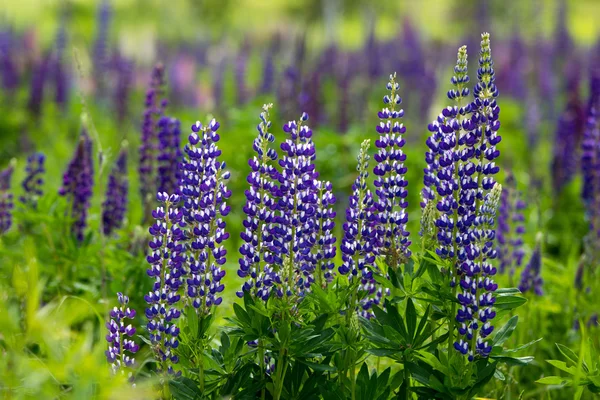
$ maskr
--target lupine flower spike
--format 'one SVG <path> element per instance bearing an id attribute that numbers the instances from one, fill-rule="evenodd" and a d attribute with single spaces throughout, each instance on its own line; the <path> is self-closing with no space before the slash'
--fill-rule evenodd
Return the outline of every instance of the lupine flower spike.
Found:
<path id="1" fill-rule="evenodd" d="M 22 186 L 24 193 L 19 199 L 21 203 L 27 207 L 34 209 L 37 207 L 38 199 L 42 196 L 43 192 L 42 188 L 43 182 L 43 175 L 45 172 L 45 155 L 42 153 L 34 153 L 29 156 L 27 160 L 26 172 L 26 176 L 22 182 Z"/>
<path id="2" fill-rule="evenodd" d="M 279 173 L 273 164 L 278 158 L 277 152 L 269 145 L 275 141 L 274 135 L 268 131 L 272 124 L 270 120 L 270 111 L 272 103 L 264 106 L 260 115 L 261 121 L 257 127 L 258 134 L 253 143 L 253 148 L 256 154 L 248 163 L 251 171 L 247 178 L 250 187 L 245 191 L 246 203 L 244 207 L 246 218 L 243 223 L 244 227 L 241 237 L 244 242 L 240 248 L 240 254 L 238 276 L 247 280 L 237 293 L 238 297 L 243 297 L 243 293 L 247 292 L 266 301 L 277 286 L 281 284 L 281 276 L 275 273 L 282 261 L 280 254 L 280 250 L 276 244 L 276 238 L 278 227 L 276 219 L 278 188 L 276 184 L 279 178 Z"/>
<path id="3" fill-rule="evenodd" d="M 136 334 L 136 329 L 127 321 L 135 318 L 136 312 L 128 307 L 129 299 L 128 297 L 119 292 L 117 294 L 120 307 L 115 307 L 109 312 L 110 320 L 105 324 L 108 331 L 106 338 L 108 345 L 108 349 L 105 353 L 109 364 L 110 362 L 113 373 L 124 372 L 126 368 L 134 366 L 135 360 L 132 356 L 139 350 L 139 346 L 130 338 Z"/>
<path id="4" fill-rule="evenodd" d="M 318 192 L 318 198 L 315 219 L 315 234 L 311 238 L 314 242 L 311 262 L 315 265 L 316 283 L 323 288 L 333 279 L 333 272 L 334 264 L 333 260 L 336 255 L 336 238 L 333 234 L 333 230 L 335 226 L 335 220 L 336 213 L 333 209 L 336 199 L 332 192 L 332 186 L 331 182 L 317 181 L 316 188 Z"/>
<path id="5" fill-rule="evenodd" d="M 542 238 L 541 234 L 538 234 L 534 251 L 530 258 L 529 262 L 523 270 L 521 276 L 521 281 L 519 285 L 519 289 L 523 294 L 531 291 L 538 296 L 542 296 L 543 292 L 542 288 L 543 280 L 540 276 L 542 263 L 541 250 L 541 246 Z"/>
<path id="6" fill-rule="evenodd" d="M 105 200 L 102 206 L 102 227 L 104 235 L 110 235 L 114 230 L 118 229 L 122 226 L 127 208 L 128 200 L 128 187 L 127 164 L 127 143 L 125 142 L 122 147 L 116 162 L 109 176 Z"/>
<path id="7" fill-rule="evenodd" d="M 497 269 L 489 262 L 497 256 L 493 246 L 495 234 L 494 228 L 496 213 L 502 189 L 495 181 L 493 177 L 499 170 L 492 161 L 500 155 L 495 145 L 502 139 L 497 134 L 500 124 L 498 120 L 499 110 L 495 99 L 499 93 L 494 83 L 494 73 L 490 47 L 489 34 L 483 33 L 482 38 L 478 74 L 478 82 L 473 90 L 475 98 L 472 104 L 473 114 L 471 121 L 477 125 L 470 135 L 461 136 L 466 148 L 462 151 L 462 155 L 470 155 L 472 159 L 465 157 L 461 179 L 461 188 L 460 203 L 469 213 L 457 222 L 462 225 L 460 240 L 463 246 L 458 254 L 461 293 L 457 296 L 460 306 L 456 319 L 459 324 L 460 339 L 454 343 L 455 348 L 463 354 L 467 354 L 470 361 L 477 355 L 487 358 L 492 348 L 486 339 L 494 331 L 490 321 L 494 318 L 495 312 L 492 307 L 495 301 L 493 294 L 497 287 L 493 280 Z"/>
<path id="8" fill-rule="evenodd" d="M 156 162 L 158 143 L 157 124 L 158 120 L 163 113 L 166 106 L 166 100 L 163 99 L 164 93 L 164 69 L 161 64 L 157 64 L 153 69 L 149 88 L 146 93 L 145 106 L 143 117 L 141 137 L 141 144 L 139 148 L 139 156 L 140 195 L 142 200 L 144 215 L 144 220 L 150 217 L 151 203 L 151 197 L 157 192 L 156 173 Z"/>
<path id="9" fill-rule="evenodd" d="M 10 191 L 11 180 L 16 160 L 11 160 L 10 165 L 0 172 L 0 235 L 6 233 L 12 224 L 12 210 L 14 205 L 13 202 L 13 195 Z"/>
<path id="10" fill-rule="evenodd" d="M 318 199 L 317 190 L 317 174 L 314 163 L 316 157 L 314 144 L 312 140 L 312 131 L 305 123 L 308 119 L 308 115 L 304 112 L 298 121 L 291 121 L 284 125 L 283 130 L 290 136 L 280 145 L 283 154 L 279 161 L 282 170 L 279 180 L 280 197 L 278 204 L 279 213 L 278 217 L 281 229 L 279 239 L 282 244 L 283 268 L 281 272 L 282 290 L 279 294 L 296 300 L 304 295 L 314 281 L 314 273 L 315 265 L 311 262 L 310 255 L 312 244 L 311 236 L 315 233 L 315 218 Z"/>
<path id="11" fill-rule="evenodd" d="M 396 268 L 410 257 L 408 232 L 406 228 L 408 217 L 406 210 L 408 203 L 406 199 L 408 181 L 404 178 L 407 170 L 404 164 L 406 157 L 402 150 L 405 143 L 403 135 L 407 130 L 400 121 L 404 114 L 404 110 L 395 108 L 401 104 L 402 100 L 398 93 L 399 85 L 396 81 L 396 75 L 392 74 L 386 88 L 391 92 L 383 98 L 385 106 L 378 114 L 381 121 L 376 128 L 380 136 L 375 143 L 378 150 L 374 158 L 377 164 L 374 168 L 376 193 L 378 197 L 376 204 L 378 219 L 378 244 L 387 257 L 391 260 L 391 267 Z"/>
<path id="12" fill-rule="evenodd" d="M 219 160 L 221 152 L 217 144 L 220 139 L 218 132 L 220 125 L 214 118 L 208 125 L 204 126 L 198 121 L 192 128 L 188 143 L 185 148 L 186 156 L 182 165 L 182 177 L 180 190 L 183 202 L 183 210 L 188 225 L 186 233 L 188 241 L 188 257 L 185 264 L 186 272 L 189 273 L 186 283 L 187 287 L 186 298 L 201 315 L 211 314 L 212 307 L 221 304 L 224 287 L 222 280 L 226 271 L 222 268 L 226 260 L 226 250 L 223 243 L 229 238 L 224 219 L 230 212 L 230 208 L 227 204 L 227 199 L 232 195 L 226 184 L 230 176 L 225 163 Z"/>
<path id="13" fill-rule="evenodd" d="M 59 191 L 60 196 L 66 196 L 70 202 L 70 215 L 74 220 L 71 230 L 76 239 L 80 242 L 84 239 L 85 228 L 87 227 L 87 216 L 91 200 L 93 185 L 93 166 L 92 141 L 84 128 L 81 133 L 80 140 L 72 159 L 63 177 L 63 184 Z"/>
<path id="14" fill-rule="evenodd" d="M 370 144 L 370 140 L 364 140 L 357 158 L 357 167 L 358 175 L 352 187 L 353 192 L 349 199 L 349 203 L 346 212 L 346 221 L 343 225 L 343 236 L 340 248 L 342 255 L 342 264 L 338 269 L 340 274 L 347 275 L 351 286 L 354 286 L 354 291 L 349 303 L 348 317 L 359 305 L 357 299 L 361 297 L 365 298 L 363 306 L 358 310 L 361 315 L 369 317 L 369 309 L 373 304 L 377 304 L 381 297 L 376 295 L 383 292 L 377 288 L 374 275 L 379 272 L 375 265 L 375 256 L 377 249 L 375 245 L 376 234 L 375 225 L 377 221 L 376 212 L 373 195 L 367 186 L 367 180 L 369 173 L 369 156 L 368 151 Z"/>
<path id="15" fill-rule="evenodd" d="M 520 192 L 516 189 L 516 183 L 513 175 L 508 172 L 501 200 L 499 211 L 497 235 L 499 259 L 499 270 L 502 273 L 508 270 L 510 276 L 513 276 L 516 268 L 521 266 L 524 254 L 522 237 L 525 232 L 523 210 L 527 207 Z"/>
<path id="16" fill-rule="evenodd" d="M 162 204 L 154 210 L 152 214 L 156 221 L 149 229 L 152 238 L 149 244 L 151 252 L 147 257 L 147 261 L 150 265 L 147 273 L 154 281 L 153 289 L 144 297 L 148 305 L 145 313 L 148 320 L 147 327 L 152 348 L 159 363 L 159 372 L 170 374 L 174 374 L 173 365 L 178 363 L 179 359 L 174 350 L 179 346 L 178 338 L 180 330 L 176 324 L 181 314 L 179 303 L 181 297 L 179 293 L 183 283 L 185 252 L 184 246 L 183 213 L 177 206 L 180 201 L 179 196 L 175 195 L 170 196 L 165 193 L 157 193 L 157 201 Z"/>

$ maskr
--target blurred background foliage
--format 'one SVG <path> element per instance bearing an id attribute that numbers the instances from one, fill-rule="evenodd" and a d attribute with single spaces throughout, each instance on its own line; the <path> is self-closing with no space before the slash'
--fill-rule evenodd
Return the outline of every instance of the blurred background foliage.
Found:
<path id="1" fill-rule="evenodd" d="M 144 95 L 151 67 L 160 60 L 170 72 L 168 114 L 182 121 L 183 139 L 196 119 L 207 121 L 213 116 L 221 121 L 223 158 L 232 172 L 228 251 L 225 303 L 218 311 L 223 319 L 241 283 L 236 274 L 247 167 L 261 104 L 279 100 L 276 91 L 260 94 L 257 89 L 263 78 L 265 53 L 276 36 L 281 38 L 281 51 L 276 55 L 275 71 L 280 80 L 287 65 L 293 65 L 298 47 L 305 43 L 307 65 L 313 66 L 330 45 L 350 54 L 348 63 L 373 57 L 365 45 L 372 36 L 380 43 L 399 41 L 393 57 L 411 56 L 414 49 L 402 42 L 412 31 L 416 36 L 429 77 L 398 74 L 406 109 L 410 231 L 415 238 L 420 218 L 419 203 L 428 122 L 447 104 L 445 96 L 458 45 L 469 42 L 471 67 L 476 65 L 479 32 L 491 32 L 493 53 L 498 71 L 510 71 L 520 59 L 511 54 L 511 39 L 517 37 L 526 45 L 521 57 L 528 60 L 522 78 L 532 93 L 518 98 L 499 82 L 502 129 L 501 157 L 502 171 L 512 170 L 529 206 L 526 211 L 525 258 L 529 259 L 538 231 L 544 231 L 544 297 L 530 296 L 516 344 L 545 337 L 536 347 L 536 362 L 526 369 L 504 371 L 508 378 L 505 385 L 488 388 L 490 395 L 507 398 L 573 398 L 554 387 L 541 387 L 533 382 L 553 370 L 543 359 L 558 358 L 555 341 L 577 347 L 582 336 L 572 327 L 600 310 L 600 302 L 593 294 L 599 283 L 591 282 L 589 292 L 578 292 L 573 283 L 588 228 L 580 195 L 582 179 L 577 175 L 559 191 L 554 189 L 551 166 L 557 144 L 554 133 L 569 96 L 564 65 L 573 60 L 580 65 L 577 92 L 584 103 L 588 92 L 587 72 L 594 63 L 592 50 L 599 40 L 599 0 L 468 1 L 434 0 L 391 2 L 371 2 L 355 0 L 202 0 L 113 0 L 108 40 L 111 49 L 135 65 L 124 121 L 119 121 L 115 99 L 96 95 L 93 46 L 97 38 L 100 3 L 89 0 L 4 0 L 0 5 L 0 27 L 21 37 L 18 60 L 24 75 L 15 90 L 0 93 L 0 168 L 16 157 L 15 185 L 23 179 L 25 159 L 33 149 L 48 156 L 44 192 L 37 211 L 15 209 L 15 229 L 0 238 L 0 392 L 6 398 L 147 398 L 148 380 L 132 392 L 124 377 L 113 378 L 104 362 L 103 322 L 118 290 L 128 293 L 138 313 L 137 327 L 143 326 L 143 296 L 151 287 L 142 250 L 147 244 L 147 227 L 139 225 L 142 217 L 137 160 Z M 376 78 L 366 78 L 361 69 L 349 90 L 340 89 L 341 68 L 320 82 L 322 97 L 315 107 L 326 116 L 311 122 L 317 150 L 317 167 L 323 178 L 332 181 L 338 198 L 337 215 L 342 215 L 355 174 L 355 155 L 362 140 L 375 137 L 376 114 L 389 70 L 381 70 Z M 68 234 L 67 201 L 56 194 L 64 171 L 76 145 L 84 114 L 91 128 L 97 165 L 88 236 L 81 247 Z M 42 112 L 35 117 L 27 107 L 33 67 L 54 44 L 62 26 L 68 36 L 64 63 L 69 66 L 69 103 L 64 109 L 48 99 L 42 103 Z M 130 199 L 126 223 L 114 238 L 100 236 L 101 210 L 108 171 L 124 139 L 129 142 Z M 247 103 L 238 101 L 239 82 L 235 66 L 245 42 L 251 45 L 243 78 L 252 93 Z M 548 59 L 539 58 L 540 43 L 555 45 L 561 22 L 573 42 Z M 553 63 L 553 98 L 542 93 L 538 80 L 544 63 Z M 179 88 L 170 83 L 178 78 L 173 66 L 185 64 L 189 57 L 192 66 Z M 218 69 L 223 69 L 223 100 L 218 104 L 212 95 Z M 301 109 L 287 110 L 281 105 L 275 127 L 300 115 Z M 349 125 L 340 129 L 339 105 L 350 101 Z M 527 116 L 534 104 L 543 111 L 531 127 Z M 147 373 L 148 348 L 139 355 L 141 376 Z M 383 64 L 387 53 L 377 53 L 373 61 Z M 424 96 L 430 100 L 424 111 L 418 104 Z M 501 287 L 509 284 L 506 276 L 499 278 Z M 405 85 L 413 90 L 404 95 Z M 591 338 L 598 347 L 598 335 Z M 276 129 L 278 142 L 283 134 Z"/>

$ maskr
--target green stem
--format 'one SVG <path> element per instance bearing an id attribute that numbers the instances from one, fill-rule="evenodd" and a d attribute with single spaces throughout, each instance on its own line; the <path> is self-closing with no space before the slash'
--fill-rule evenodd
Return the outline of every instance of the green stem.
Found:
<path id="1" fill-rule="evenodd" d="M 405 398 L 406 400 L 411 399 L 411 395 L 410 388 L 411 388 L 410 383 L 410 372 L 408 368 L 406 363 L 407 361 L 406 357 L 404 357 L 404 380 L 406 387 L 405 394 Z"/>
<path id="2" fill-rule="evenodd" d="M 264 379 L 265 373 L 265 363 L 264 359 L 265 357 L 265 353 L 263 345 L 263 341 L 259 338 L 258 340 L 258 344 L 259 362 L 261 373 L 261 379 Z M 265 400 L 265 387 L 263 386 L 261 390 L 261 400 Z"/>
<path id="3" fill-rule="evenodd" d="M 350 375 L 351 387 L 351 399 L 354 400 L 356 399 L 356 367 L 354 357 L 351 357 Z"/>

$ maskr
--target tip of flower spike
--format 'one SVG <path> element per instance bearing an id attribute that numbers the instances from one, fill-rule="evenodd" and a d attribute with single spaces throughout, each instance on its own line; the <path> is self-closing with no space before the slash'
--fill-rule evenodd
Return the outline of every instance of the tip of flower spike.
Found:
<path id="1" fill-rule="evenodd" d="M 301 116 L 301 120 L 303 121 L 307 121 L 309 118 L 308 114 L 305 112 L 303 112 Z"/>
<path id="2" fill-rule="evenodd" d="M 202 125 L 200 121 L 196 121 L 196 122 L 191 128 L 193 132 L 199 132 L 202 127 Z"/>

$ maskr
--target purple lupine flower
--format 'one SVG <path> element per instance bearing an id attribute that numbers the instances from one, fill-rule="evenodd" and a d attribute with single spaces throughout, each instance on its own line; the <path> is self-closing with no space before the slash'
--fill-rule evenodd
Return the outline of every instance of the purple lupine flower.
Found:
<path id="1" fill-rule="evenodd" d="M 226 201 L 232 195 L 226 184 L 230 176 L 225 163 L 219 160 L 221 151 L 218 147 L 219 135 L 217 131 L 221 125 L 214 119 L 205 127 L 198 121 L 192 128 L 188 143 L 185 148 L 186 156 L 181 166 L 182 173 L 180 190 L 183 202 L 183 212 L 188 222 L 187 238 L 188 256 L 185 266 L 189 274 L 187 280 L 187 298 L 200 315 L 207 315 L 211 313 L 212 307 L 221 304 L 224 287 L 222 280 L 226 273 L 222 267 L 226 261 L 226 250 L 223 243 L 229 238 L 224 219 L 231 211 Z"/>
<path id="2" fill-rule="evenodd" d="M 164 95 L 164 69 L 162 64 L 157 64 L 153 69 L 149 87 L 146 93 L 141 135 L 141 144 L 139 148 L 139 168 L 140 190 L 144 213 L 144 220 L 149 218 L 151 206 L 151 196 L 153 196 L 157 188 L 156 177 L 156 153 L 158 145 L 157 142 L 157 120 L 164 112 L 166 101 L 163 97 Z"/>
<path id="3" fill-rule="evenodd" d="M 283 263 L 276 244 L 277 226 L 276 219 L 278 188 L 276 184 L 279 178 L 279 171 L 271 164 L 277 160 L 279 154 L 269 145 L 275 141 L 274 135 L 268 131 L 271 127 L 270 114 L 271 104 L 265 104 L 260 115 L 261 121 L 257 127 L 258 134 L 253 143 L 253 148 L 256 154 L 249 162 L 251 171 L 247 178 L 250 188 L 245 191 L 246 199 L 244 210 L 246 217 L 243 223 L 244 229 L 240 236 L 244 242 L 239 249 L 240 253 L 238 276 L 247 280 L 237 293 L 238 297 L 243 297 L 244 291 L 264 300 L 268 300 L 276 285 L 281 283 L 281 277 L 273 272 Z"/>
<path id="4" fill-rule="evenodd" d="M 536 246 L 527 265 L 523 270 L 521 276 L 521 280 L 519 285 L 519 289 L 523 294 L 531 291 L 538 296 L 542 296 L 543 292 L 542 288 L 543 280 L 540 275 L 542 262 L 541 251 L 541 240 L 538 238 Z"/>
<path id="5" fill-rule="evenodd" d="M 9 30 L 0 31 L 0 69 L 2 85 L 6 91 L 11 92 L 17 88 L 19 84 L 19 77 L 14 55 L 15 42 L 13 33 Z"/>
<path id="6" fill-rule="evenodd" d="M 162 116 L 159 120 L 157 125 L 158 129 L 158 152 L 157 159 L 158 187 L 160 192 L 179 194 L 179 186 L 180 174 L 178 166 L 182 159 L 183 155 L 181 149 L 181 131 L 179 119 Z"/>
<path id="7" fill-rule="evenodd" d="M 563 187 L 571 181 L 577 169 L 578 159 L 578 152 L 582 137 L 585 117 L 581 102 L 579 98 L 578 92 L 571 92 L 568 101 L 566 108 L 559 118 L 555 135 L 554 150 L 552 165 L 552 180 L 553 188 L 555 193 L 560 193 Z"/>
<path id="8" fill-rule="evenodd" d="M 28 103 L 28 109 L 32 116 L 37 119 L 40 118 L 41 112 L 42 110 L 44 94 L 50 65 L 50 57 L 46 55 L 42 57 L 42 59 L 37 62 L 33 69 Z"/>
<path id="9" fill-rule="evenodd" d="M 224 92 L 224 83 L 226 68 L 227 70 L 228 60 L 226 56 L 222 56 L 221 58 L 215 67 L 212 74 L 212 80 L 213 84 L 212 91 L 213 102 L 216 109 L 220 108 L 223 102 Z"/>
<path id="10" fill-rule="evenodd" d="M 526 103 L 527 101 L 528 106 L 525 112 L 525 127 L 527 134 L 527 140 L 530 151 L 536 149 L 539 140 L 540 134 L 540 125 L 542 118 L 539 102 L 537 95 L 530 90 L 528 93 Z"/>
<path id="11" fill-rule="evenodd" d="M 121 125 L 125 120 L 130 112 L 128 112 L 129 98 L 134 76 L 134 62 L 117 53 L 116 52 L 113 62 L 114 63 L 113 67 L 116 73 L 116 85 L 114 91 L 114 104 L 117 115 L 117 120 Z"/>
<path id="12" fill-rule="evenodd" d="M 109 45 L 109 27 L 112 15 L 112 7 L 109 0 L 101 0 L 98 6 L 96 24 L 97 22 L 96 35 L 92 55 L 94 75 L 97 93 L 102 97 L 105 93 L 107 83 L 106 81 L 107 77 L 106 72 L 108 71 L 109 63 L 109 53 L 108 49 Z"/>
<path id="13" fill-rule="evenodd" d="M 265 55 L 263 58 L 264 61 L 263 66 L 262 81 L 260 86 L 259 93 L 262 94 L 272 93 L 274 88 L 275 78 L 275 58 L 279 50 L 280 44 L 280 40 L 279 36 L 276 36 L 267 50 Z"/>
<path id="14" fill-rule="evenodd" d="M 312 257 L 312 262 L 315 266 L 316 283 L 323 288 L 333 279 L 334 259 L 337 251 L 336 244 L 336 237 L 332 234 L 335 227 L 335 219 L 336 213 L 333 209 L 336 199 L 332 192 L 332 186 L 331 182 L 316 181 L 316 188 L 318 194 L 318 198 L 316 208 L 315 220 L 316 224 Z"/>
<path id="15" fill-rule="evenodd" d="M 508 172 L 499 207 L 498 224 L 496 235 L 498 246 L 499 270 L 502 273 L 508 270 L 510 276 L 513 276 L 516 268 L 521 266 L 524 254 L 523 245 L 523 235 L 525 232 L 523 211 L 526 207 L 521 192 L 517 190 L 515 179 L 512 174 Z"/>
<path id="16" fill-rule="evenodd" d="M 14 205 L 13 202 L 13 195 L 10 191 L 11 180 L 14 169 L 15 162 L 12 160 L 8 167 L 0 171 L 0 235 L 6 233 L 10 228 L 12 224 L 12 210 Z"/>
<path id="17" fill-rule="evenodd" d="M 247 73 L 248 61 L 250 53 L 250 41 L 245 41 L 239 51 L 236 58 L 235 65 L 235 70 L 236 104 L 242 105 L 246 104 L 249 98 L 249 90 L 247 86 Z"/>
<path id="18" fill-rule="evenodd" d="M 370 140 L 364 140 L 357 159 L 357 167 L 358 175 L 352 186 L 352 194 L 349 198 L 349 202 L 346 212 L 346 221 L 343 225 L 343 236 L 340 248 L 342 255 L 342 265 L 337 269 L 341 275 L 348 275 L 350 285 L 354 287 L 351 292 L 353 297 L 350 301 L 350 310 L 357 309 L 358 313 L 366 318 L 370 317 L 369 308 L 380 299 L 373 293 L 379 293 L 374 276 L 380 272 L 375 264 L 377 248 L 376 244 L 376 207 L 372 193 L 367 187 L 367 183 L 369 164 L 368 148 L 370 147 Z M 361 297 L 364 299 L 362 305 L 357 299 Z"/>
<path id="19" fill-rule="evenodd" d="M 93 168 L 92 142 L 85 128 L 83 128 L 80 137 L 79 143 L 63 177 L 63 183 L 59 191 L 59 195 L 67 197 L 70 203 L 70 217 L 74 220 L 71 228 L 71 232 L 79 242 L 83 242 L 85 230 L 87 223 L 87 217 L 91 199 L 94 179 Z"/>
<path id="20" fill-rule="evenodd" d="M 27 207 L 34 209 L 37 207 L 38 199 L 42 196 L 43 192 L 42 188 L 43 182 L 43 175 L 46 171 L 44 166 L 45 160 L 45 155 L 42 153 L 34 153 L 27 157 L 26 175 L 22 183 L 22 186 L 24 193 L 19 199 L 21 203 Z"/>
<path id="21" fill-rule="evenodd" d="M 180 330 L 176 324 L 181 314 L 178 304 L 181 298 L 180 291 L 184 283 L 184 264 L 186 260 L 184 242 L 185 238 L 183 216 L 183 212 L 176 206 L 180 201 L 179 196 L 158 192 L 157 197 L 158 202 L 162 204 L 154 210 L 152 214 L 156 221 L 149 229 L 152 238 L 149 244 L 151 252 L 147 257 L 147 262 L 151 265 L 146 274 L 154 279 L 153 289 L 145 296 L 145 300 L 148 304 L 145 314 L 148 320 L 147 328 L 154 353 L 159 365 L 159 372 L 169 374 L 181 374 L 173 369 L 173 365 L 178 363 L 179 359 L 175 350 L 179 345 L 178 339 Z"/>
<path id="22" fill-rule="evenodd" d="M 454 264 L 450 273 L 460 275 L 459 265 L 456 261 L 465 243 L 460 240 L 460 236 L 464 234 L 470 222 L 467 218 L 470 208 L 474 202 L 474 195 L 468 191 L 473 189 L 466 184 L 475 171 L 474 165 L 468 162 L 474 152 L 466 147 L 475 143 L 475 137 L 471 132 L 475 126 L 468 117 L 472 109 L 471 104 L 462 104 L 471 91 L 465 86 L 469 83 L 467 52 L 466 46 L 462 46 L 458 51 L 457 62 L 451 82 L 454 87 L 447 92 L 447 97 L 455 102 L 454 106 L 445 108 L 435 121 L 428 125 L 432 135 L 429 145 L 431 155 L 425 155 L 433 159 L 431 171 L 427 171 L 430 185 L 435 184 L 436 193 L 427 192 L 429 197 L 438 198 L 436 207 L 440 214 L 436 222 L 438 245 L 436 252 L 442 259 L 450 259 Z M 456 277 L 452 276 L 452 283 L 454 286 Z"/>
<path id="23" fill-rule="evenodd" d="M 392 268 L 397 268 L 410 257 L 409 242 L 409 234 L 406 228 L 408 217 L 406 210 L 408 203 L 406 199 L 408 194 L 407 187 L 408 183 L 405 176 L 407 169 L 404 163 L 406 156 L 402 150 L 405 143 L 403 136 L 407 129 L 399 120 L 404 114 L 404 110 L 395 108 L 403 102 L 398 94 L 399 85 L 396 81 L 396 75 L 392 74 L 387 85 L 390 94 L 384 96 L 383 100 L 386 106 L 378 113 L 380 121 L 376 129 L 380 136 L 375 143 L 378 150 L 374 158 L 377 164 L 374 168 L 376 193 L 378 197 L 376 204 L 378 220 L 378 245 L 387 252 L 392 261 Z"/>
<path id="24" fill-rule="evenodd" d="M 308 119 L 308 114 L 303 113 L 298 121 L 291 121 L 284 125 L 283 129 L 289 136 L 280 146 L 283 154 L 279 161 L 281 172 L 279 179 L 279 199 L 278 204 L 280 229 L 279 238 L 281 242 L 281 251 L 284 261 L 280 268 L 281 289 L 276 293 L 287 298 L 298 296 L 302 297 L 314 281 L 314 275 L 315 265 L 311 262 L 310 255 L 313 245 L 311 238 L 314 234 L 316 210 L 318 200 L 316 187 L 318 174 L 315 170 L 314 161 L 316 157 L 315 148 L 312 139 L 312 131 L 305 123 Z"/>
<path id="25" fill-rule="evenodd" d="M 67 36 L 66 29 L 66 21 L 64 17 L 62 20 L 56 36 L 54 52 L 52 60 L 52 71 L 55 101 L 59 106 L 63 110 L 67 107 L 69 92 L 69 79 L 65 62 L 64 51 L 66 47 Z"/>
<path id="26" fill-rule="evenodd" d="M 456 256 L 458 261 L 459 288 L 463 291 L 458 293 L 457 298 L 460 304 L 456 319 L 459 324 L 460 339 L 454 344 L 455 348 L 463 354 L 467 354 L 471 362 L 476 354 L 482 357 L 488 357 L 492 348 L 486 339 L 492 332 L 494 328 L 490 321 L 494 318 L 495 312 L 492 307 L 495 301 L 493 292 L 498 288 L 493 279 L 497 269 L 489 262 L 497 256 L 493 243 L 495 235 L 494 227 L 497 207 L 500 200 L 502 188 L 493 177 L 499 170 L 493 161 L 501 154 L 495 147 L 502 139 L 497 133 L 500 126 L 497 102 L 498 90 L 494 82 L 494 72 L 488 32 L 482 35 L 478 74 L 478 81 L 473 90 L 475 100 L 470 104 L 473 111 L 471 122 L 476 128 L 460 137 L 459 144 L 464 146 L 459 153 L 463 161 L 460 188 L 459 205 L 466 210 L 466 214 L 458 220 L 457 224 L 461 246 Z"/>
<path id="27" fill-rule="evenodd" d="M 105 353 L 107 360 L 111 365 L 111 370 L 115 373 L 126 368 L 134 366 L 135 362 L 133 355 L 139 350 L 139 346 L 131 338 L 136 334 L 136 329 L 126 320 L 133 320 L 136 314 L 135 310 L 128 307 L 129 299 L 128 297 L 119 292 L 117 295 L 120 306 L 114 308 L 109 312 L 110 320 L 105 324 L 108 331 L 106 338 L 108 345 L 108 349 Z"/>
<path id="28" fill-rule="evenodd" d="M 108 183 L 105 200 L 102 205 L 102 225 L 103 233 L 108 236 L 115 230 L 121 227 L 125 218 L 128 201 L 128 191 L 127 160 L 127 148 L 125 144 L 120 152 L 115 164 L 108 178 Z"/>
<path id="29" fill-rule="evenodd" d="M 598 108 L 600 108 L 600 87 L 597 93 L 592 92 L 588 112 L 582 143 L 582 152 L 581 165 L 583 180 L 582 196 L 589 214 L 590 208 L 593 204 L 596 193 L 600 192 L 600 173 L 599 169 L 600 163 L 600 126 L 598 118 Z"/>

